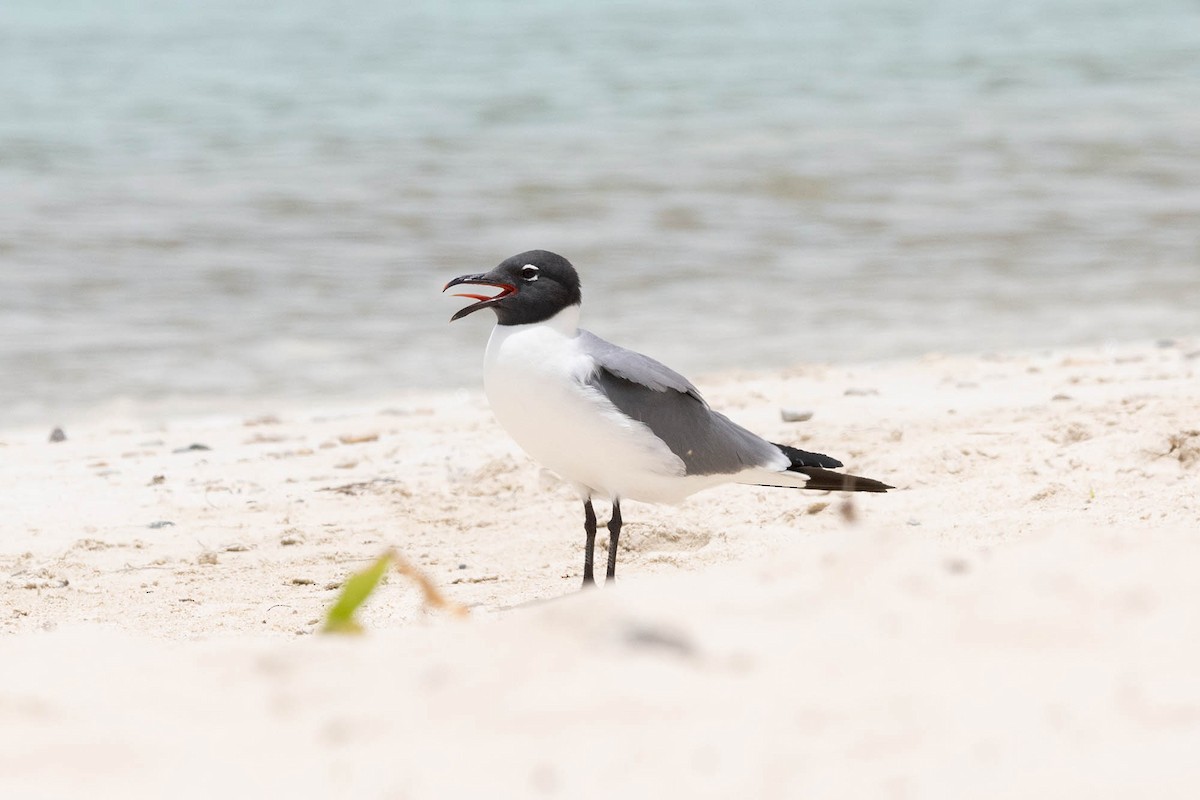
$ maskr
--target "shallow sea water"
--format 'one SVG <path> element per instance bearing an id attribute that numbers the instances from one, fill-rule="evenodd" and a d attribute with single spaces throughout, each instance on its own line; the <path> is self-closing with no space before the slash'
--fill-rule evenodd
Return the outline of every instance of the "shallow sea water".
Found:
<path id="1" fill-rule="evenodd" d="M 1156 0 L 1136 3 L 1030 0 L 1001 3 L 791 2 L 457 3 L 209 2 L 40 3 L 8 0 L 0 10 L 0 425 L 57 424 L 106 408 L 200 411 L 275 399 L 306 402 L 381 396 L 405 389 L 478 385 L 487 314 L 447 325 L 459 302 L 438 296 L 444 281 L 532 247 L 555 249 L 575 261 L 585 280 L 585 325 L 692 374 L 715 370 L 1196 334 L 1200 322 L 1200 5 Z"/>

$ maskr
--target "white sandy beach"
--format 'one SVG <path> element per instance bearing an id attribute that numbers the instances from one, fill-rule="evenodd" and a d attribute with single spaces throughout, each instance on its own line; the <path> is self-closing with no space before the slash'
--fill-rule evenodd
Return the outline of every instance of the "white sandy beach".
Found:
<path id="1" fill-rule="evenodd" d="M 481 392 L 397 397 L 371 408 L 198 420 L 66 427 L 66 442 L 48 443 L 49 430 L 0 432 L 0 627 L 0 798 L 315 797 L 1089 797 L 1197 797 L 1200 780 L 1200 339 L 1163 343 L 844 366 L 810 365 L 777 372 L 694 376 L 712 405 L 762 435 L 840 457 L 850 471 L 895 483 L 897 492 L 853 498 L 749 487 L 715 489 L 674 508 L 627 504 L 617 587 L 579 593 L 583 537 L 580 505 L 569 491 L 526 459 L 495 425 Z M 423 608 L 419 591 L 399 575 L 381 587 L 360 616 L 369 633 L 359 638 L 314 635 L 341 581 L 392 546 L 472 612 L 465 621 Z M 811 421 L 783 423 L 780 408 L 812 410 Z"/>

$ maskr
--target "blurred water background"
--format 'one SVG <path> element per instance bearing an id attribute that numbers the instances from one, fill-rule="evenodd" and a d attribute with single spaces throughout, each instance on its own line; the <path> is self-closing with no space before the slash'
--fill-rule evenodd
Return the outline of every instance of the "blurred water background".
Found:
<path id="1" fill-rule="evenodd" d="M 59 423 L 106 408 L 200 411 L 283 398 L 304 402 L 381 396 L 411 388 L 477 386 L 490 313 L 446 324 L 460 302 L 438 296 L 444 281 L 535 246 L 560 251 L 582 268 L 587 327 L 687 372 L 1183 335 L 1200 331 L 1200 6 L 1193 0 L 826 0 L 582 2 L 247 0 L 3 0 L 0 4 L 0 425 Z"/>

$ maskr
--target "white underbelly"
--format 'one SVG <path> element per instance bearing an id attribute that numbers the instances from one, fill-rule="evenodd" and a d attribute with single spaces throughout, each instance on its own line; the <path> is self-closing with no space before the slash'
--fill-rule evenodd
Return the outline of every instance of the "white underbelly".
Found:
<path id="1" fill-rule="evenodd" d="M 541 335 L 531 330 L 528 335 L 502 330 L 503 337 L 492 336 L 485 367 L 485 390 L 492 409 L 500 425 L 531 457 L 575 486 L 581 495 L 673 503 L 720 480 L 684 476 L 684 463 L 642 424 L 623 416 L 596 390 L 584 382 L 592 366 L 587 355 L 576 352 L 572 340 Z"/>

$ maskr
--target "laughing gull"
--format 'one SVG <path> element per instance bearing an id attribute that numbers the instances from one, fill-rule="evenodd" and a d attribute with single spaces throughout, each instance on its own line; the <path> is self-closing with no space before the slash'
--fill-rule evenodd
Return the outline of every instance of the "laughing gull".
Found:
<path id="1" fill-rule="evenodd" d="M 823 490 L 883 492 L 893 487 L 876 480 L 830 471 L 844 465 L 832 457 L 766 441 L 711 409 L 692 382 L 654 359 L 610 343 L 579 327 L 582 290 L 577 272 L 566 258 L 545 250 L 533 250 L 510 257 L 489 272 L 456 277 L 444 286 L 477 285 L 499 288 L 496 295 L 456 294 L 477 301 L 453 314 L 451 322 L 488 307 L 498 317 L 486 349 L 484 379 L 486 395 L 499 423 L 530 456 L 569 482 L 583 500 L 586 538 L 583 585 L 594 585 L 593 562 L 597 524 L 592 498 L 606 498 L 612 502 L 606 581 L 614 580 L 621 521 L 620 501 L 627 499 L 651 503 L 677 503 L 699 490 L 727 483 Z"/>

